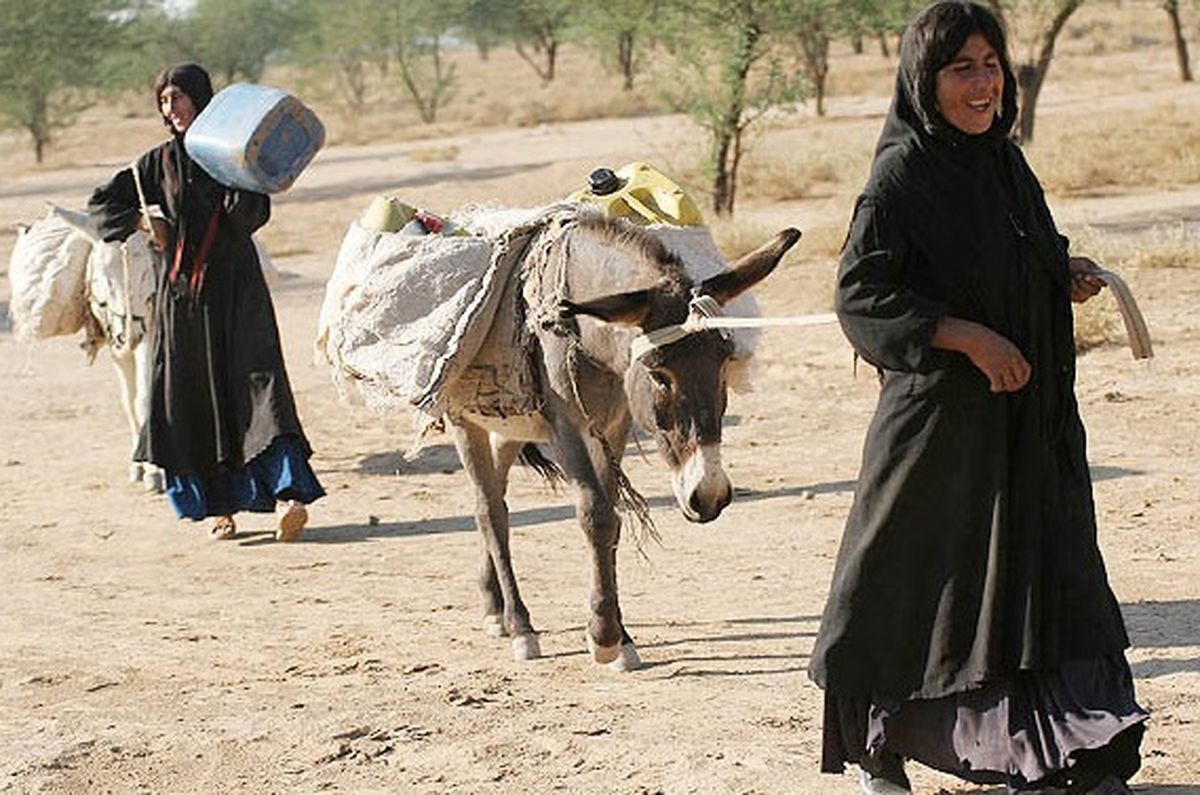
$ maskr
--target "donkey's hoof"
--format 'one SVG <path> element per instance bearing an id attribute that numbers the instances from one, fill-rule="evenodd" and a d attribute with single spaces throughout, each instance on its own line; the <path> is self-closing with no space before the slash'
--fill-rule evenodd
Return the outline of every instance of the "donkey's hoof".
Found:
<path id="1" fill-rule="evenodd" d="M 141 480 L 144 491 L 150 493 L 159 494 L 165 492 L 165 480 L 163 471 L 157 468 L 145 467 L 141 476 Z"/>
<path id="2" fill-rule="evenodd" d="M 492 637 L 506 637 L 508 633 L 504 626 L 502 614 L 488 614 L 483 617 L 482 626 L 485 632 Z"/>
<path id="3" fill-rule="evenodd" d="M 130 462 L 128 469 L 128 479 L 130 483 L 135 484 L 143 482 L 144 473 L 143 472 L 143 464 L 140 462 Z"/>
<path id="4" fill-rule="evenodd" d="M 622 673 L 639 669 L 643 665 L 638 653 L 636 647 L 633 643 L 624 643 L 619 647 L 619 652 L 616 658 L 607 663 L 607 667 L 617 672 Z"/>
<path id="5" fill-rule="evenodd" d="M 530 632 L 530 633 L 514 636 L 511 641 L 514 658 L 517 661 L 523 661 L 541 658 L 540 642 L 536 633 Z"/>
<path id="6" fill-rule="evenodd" d="M 589 652 L 596 663 L 607 665 L 617 660 L 621 652 L 622 645 L 618 644 L 610 646 L 604 646 L 597 644 L 589 632 L 587 635 L 587 644 Z"/>
<path id="7" fill-rule="evenodd" d="M 631 641 L 611 646 L 601 646 L 595 643 L 589 635 L 588 644 L 591 655 L 596 663 L 604 665 L 617 672 L 625 672 L 638 669 L 642 664 L 635 645 Z"/>

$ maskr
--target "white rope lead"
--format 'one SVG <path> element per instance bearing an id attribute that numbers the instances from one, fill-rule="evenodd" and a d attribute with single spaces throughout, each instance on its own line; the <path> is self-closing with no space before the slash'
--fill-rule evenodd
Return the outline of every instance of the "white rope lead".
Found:
<path id="1" fill-rule="evenodd" d="M 689 316 L 683 323 L 670 325 L 638 335 L 631 342 L 631 360 L 636 362 L 651 351 L 679 341 L 696 332 L 711 329 L 756 328 L 775 326 L 794 326 L 798 327 L 837 324 L 837 316 L 833 313 L 827 313 L 775 318 L 732 316 L 723 316 L 721 304 L 710 296 L 701 295 L 693 298 L 689 304 Z"/>

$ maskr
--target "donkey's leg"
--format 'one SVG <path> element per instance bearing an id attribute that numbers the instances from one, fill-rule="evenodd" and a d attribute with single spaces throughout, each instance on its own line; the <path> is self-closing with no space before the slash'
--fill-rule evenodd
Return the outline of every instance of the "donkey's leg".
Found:
<path id="1" fill-rule="evenodd" d="M 137 393 L 137 377 L 134 357 L 128 352 L 121 354 L 113 352 L 111 358 L 118 377 L 121 402 L 132 436 L 131 456 L 137 445 L 141 426 L 135 401 Z M 128 475 L 130 483 L 139 483 L 143 478 L 143 464 L 130 460 Z"/>
<path id="2" fill-rule="evenodd" d="M 133 381 L 135 391 L 131 403 L 136 426 L 134 432 L 134 446 L 136 447 L 141 429 L 147 420 L 149 415 L 153 347 L 149 339 L 144 337 L 134 348 L 132 357 L 133 363 Z M 163 470 L 149 462 L 142 462 L 142 480 L 144 488 L 148 491 L 159 493 L 165 491 L 165 476 Z"/>
<path id="3" fill-rule="evenodd" d="M 634 641 L 624 626 L 622 611 L 618 603 L 616 609 L 617 619 L 621 627 L 621 642 L 618 656 L 607 665 L 618 671 L 632 670 L 641 667 L 641 661 Z M 614 459 L 613 463 L 620 464 L 628 438 L 632 420 L 629 412 L 624 412 L 611 423 L 604 433 L 606 441 Z M 593 466 L 599 475 L 611 502 L 615 507 L 618 499 L 618 485 L 605 451 L 598 444 L 589 444 L 588 449 L 591 454 Z M 619 513 L 616 533 L 611 550 L 611 563 L 615 577 L 617 563 L 616 559 L 621 532 Z"/>
<path id="4" fill-rule="evenodd" d="M 586 440 L 571 424 L 563 423 L 555 427 L 554 440 L 564 472 L 578 487 L 577 515 L 591 549 L 592 576 L 589 603 L 591 614 L 587 629 L 588 645 L 594 660 L 621 670 L 636 666 L 636 652 L 630 657 L 623 653 L 626 635 L 621 624 L 616 575 L 615 555 L 620 532 L 620 520 L 615 510 L 606 474 L 602 478 L 594 462 L 605 458 L 596 440 Z"/>
<path id="5" fill-rule="evenodd" d="M 619 465 L 622 461 L 633 419 L 627 410 L 608 426 L 604 434 L 615 463 Z M 608 665 L 619 670 L 631 670 L 642 666 L 634 641 L 624 626 L 622 612 L 618 604 L 617 617 L 621 624 L 622 638 L 619 657 Z M 616 506 L 618 497 L 617 492 L 618 486 L 610 465 L 597 445 L 591 445 L 594 466 L 601 477 L 611 501 Z M 612 565 L 615 573 L 616 567 L 616 555 L 620 540 L 620 526 L 612 548 Z"/>
<path id="6" fill-rule="evenodd" d="M 505 478 L 498 471 L 487 432 L 477 426 L 452 424 L 455 442 L 462 463 L 476 490 L 475 520 L 492 567 L 482 572 L 481 588 L 484 592 L 485 610 L 490 608 L 485 602 L 494 593 L 489 582 L 493 574 L 503 601 L 503 631 L 511 635 L 514 657 L 520 660 L 540 657 L 540 647 L 526 608 L 521 598 L 511 563 L 507 506 L 504 501 Z"/>
<path id="7" fill-rule="evenodd" d="M 488 542 L 484 534 L 480 533 L 479 589 L 482 597 L 484 615 L 483 622 L 484 630 L 497 638 L 508 635 L 504 625 L 504 599 Z M 521 443 L 506 441 L 493 434 L 489 434 L 492 458 L 496 481 L 500 495 L 506 494 L 509 472 L 521 448 Z"/>

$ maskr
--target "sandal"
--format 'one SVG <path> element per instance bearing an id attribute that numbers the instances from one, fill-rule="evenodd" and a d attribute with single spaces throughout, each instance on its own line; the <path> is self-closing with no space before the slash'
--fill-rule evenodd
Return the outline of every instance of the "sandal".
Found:
<path id="1" fill-rule="evenodd" d="M 284 542 L 291 542 L 298 539 L 308 520 L 308 513 L 304 504 L 294 500 L 289 503 L 289 507 L 280 519 L 275 536 L 276 540 Z"/>
<path id="2" fill-rule="evenodd" d="M 235 522 L 233 516 L 218 516 L 209 531 L 210 538 L 217 540 L 228 540 L 234 538 L 237 532 Z"/>

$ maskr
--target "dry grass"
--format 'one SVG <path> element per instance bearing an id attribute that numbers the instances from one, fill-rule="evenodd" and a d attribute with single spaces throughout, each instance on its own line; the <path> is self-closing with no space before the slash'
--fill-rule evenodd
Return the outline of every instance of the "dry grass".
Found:
<path id="1" fill-rule="evenodd" d="M 1090 256 L 1105 267 L 1121 275 L 1129 282 L 1135 282 L 1140 271 L 1164 268 L 1200 268 L 1200 237 L 1188 231 L 1182 223 L 1155 226 L 1139 231 L 1116 233 L 1088 227 L 1067 230 L 1072 240 L 1072 249 Z M 1103 346 L 1124 346 L 1127 342 L 1114 298 L 1105 291 L 1095 299 L 1075 307 L 1075 334 L 1077 351 L 1083 352 Z"/>
<path id="2" fill-rule="evenodd" d="M 1044 124 L 1027 153 L 1047 192 L 1071 195 L 1084 195 L 1110 192 L 1114 189 L 1150 185 L 1162 187 L 1200 182 L 1200 102 L 1181 103 L 1170 101 L 1165 103 L 1081 115 L 1070 124 Z"/>
<path id="3" fill-rule="evenodd" d="M 1164 268 L 1200 268 L 1200 234 L 1177 222 L 1167 222 L 1136 231 L 1116 232 L 1086 227 L 1070 230 L 1073 250 L 1084 251 L 1107 268 L 1118 271 Z"/>
<path id="4" fill-rule="evenodd" d="M 1076 351 L 1081 354 L 1093 349 L 1113 345 L 1123 344 L 1125 340 L 1121 337 L 1122 329 L 1115 305 L 1110 306 L 1111 300 L 1107 296 L 1095 298 L 1084 304 L 1075 306 L 1074 315 Z"/>

